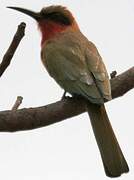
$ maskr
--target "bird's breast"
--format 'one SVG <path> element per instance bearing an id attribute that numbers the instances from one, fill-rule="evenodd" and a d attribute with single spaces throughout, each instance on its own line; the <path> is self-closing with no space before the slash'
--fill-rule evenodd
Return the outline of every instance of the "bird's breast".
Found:
<path id="1" fill-rule="evenodd" d="M 84 59 L 82 50 L 80 46 L 80 42 L 78 41 L 77 43 L 77 38 L 74 38 L 74 40 L 73 40 L 73 36 L 69 36 L 73 33 L 68 34 L 68 39 L 64 34 L 62 35 L 54 39 L 50 40 L 45 43 L 44 44 L 41 51 L 41 57 L 42 61 L 48 72 L 54 79 L 61 79 L 61 77 L 65 75 L 65 68 L 67 68 L 71 71 L 70 72 L 74 70 L 72 68 L 75 66 L 83 67 L 84 65 Z"/>

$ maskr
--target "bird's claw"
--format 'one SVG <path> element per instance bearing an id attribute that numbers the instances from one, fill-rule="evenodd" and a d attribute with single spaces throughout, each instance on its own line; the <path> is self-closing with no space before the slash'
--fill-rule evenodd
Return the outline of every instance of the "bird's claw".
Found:
<path id="1" fill-rule="evenodd" d="M 69 98 L 71 97 L 67 96 L 66 95 L 67 92 L 65 90 L 62 96 L 61 100 L 65 100 Z"/>

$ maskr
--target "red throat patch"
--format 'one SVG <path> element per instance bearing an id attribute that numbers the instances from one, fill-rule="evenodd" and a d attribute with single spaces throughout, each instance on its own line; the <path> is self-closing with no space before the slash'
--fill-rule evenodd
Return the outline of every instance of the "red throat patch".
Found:
<path id="1" fill-rule="evenodd" d="M 55 35 L 58 35 L 56 34 L 62 32 L 69 26 L 59 24 L 51 21 L 44 20 L 44 21 L 39 22 L 39 28 L 41 32 L 42 36 L 41 45 L 42 47 L 45 41 L 51 39 L 52 37 L 53 39 Z"/>

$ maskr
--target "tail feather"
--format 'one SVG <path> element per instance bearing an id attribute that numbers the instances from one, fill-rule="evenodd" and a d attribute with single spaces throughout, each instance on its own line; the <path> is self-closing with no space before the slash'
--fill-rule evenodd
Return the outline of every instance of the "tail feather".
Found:
<path id="1" fill-rule="evenodd" d="M 129 171 L 129 168 L 121 150 L 117 140 L 114 133 L 111 125 L 106 112 L 105 107 L 104 105 L 90 104 L 90 106 L 88 108 L 87 107 L 91 122 L 95 136 L 100 152 L 105 171 L 107 176 L 112 177 L 117 177 L 121 175 L 123 173 L 125 173 Z"/>

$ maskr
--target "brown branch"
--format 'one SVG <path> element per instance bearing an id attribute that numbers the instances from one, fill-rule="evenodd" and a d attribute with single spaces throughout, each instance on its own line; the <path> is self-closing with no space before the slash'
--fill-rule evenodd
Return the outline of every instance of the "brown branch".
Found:
<path id="1" fill-rule="evenodd" d="M 14 54 L 22 38 L 23 38 L 26 25 L 25 23 L 21 23 L 18 27 L 17 32 L 16 32 L 12 41 L 7 51 L 4 56 L 2 61 L 0 65 L 0 78 L 2 75 L 9 65 Z"/>
<path id="2" fill-rule="evenodd" d="M 123 95 L 127 92 L 133 88 L 134 88 L 134 67 L 131 68 L 125 72 L 120 75 L 116 76 L 116 77 L 111 79 L 112 97 L 115 98 L 119 97 Z"/>
<path id="3" fill-rule="evenodd" d="M 22 102 L 23 98 L 24 97 L 18 96 L 15 102 L 15 103 L 12 108 L 12 111 L 16 111 L 18 109 Z"/>
<path id="4" fill-rule="evenodd" d="M 55 123 L 80 114 L 84 112 L 85 112 L 85 101 L 84 99 L 76 98 L 67 98 L 67 99 L 59 101 L 55 103 L 42 107 L 24 109 L 13 111 L 6 111 L 0 112 L 0 131 L 3 132 L 13 132 L 23 130 L 28 130 L 45 126 Z M 132 68 L 125 72 L 119 75 L 112 79 L 111 80 L 112 93 L 113 99 L 121 96 L 128 91 L 133 88 L 134 88 L 134 67 L 132 67 Z"/>

